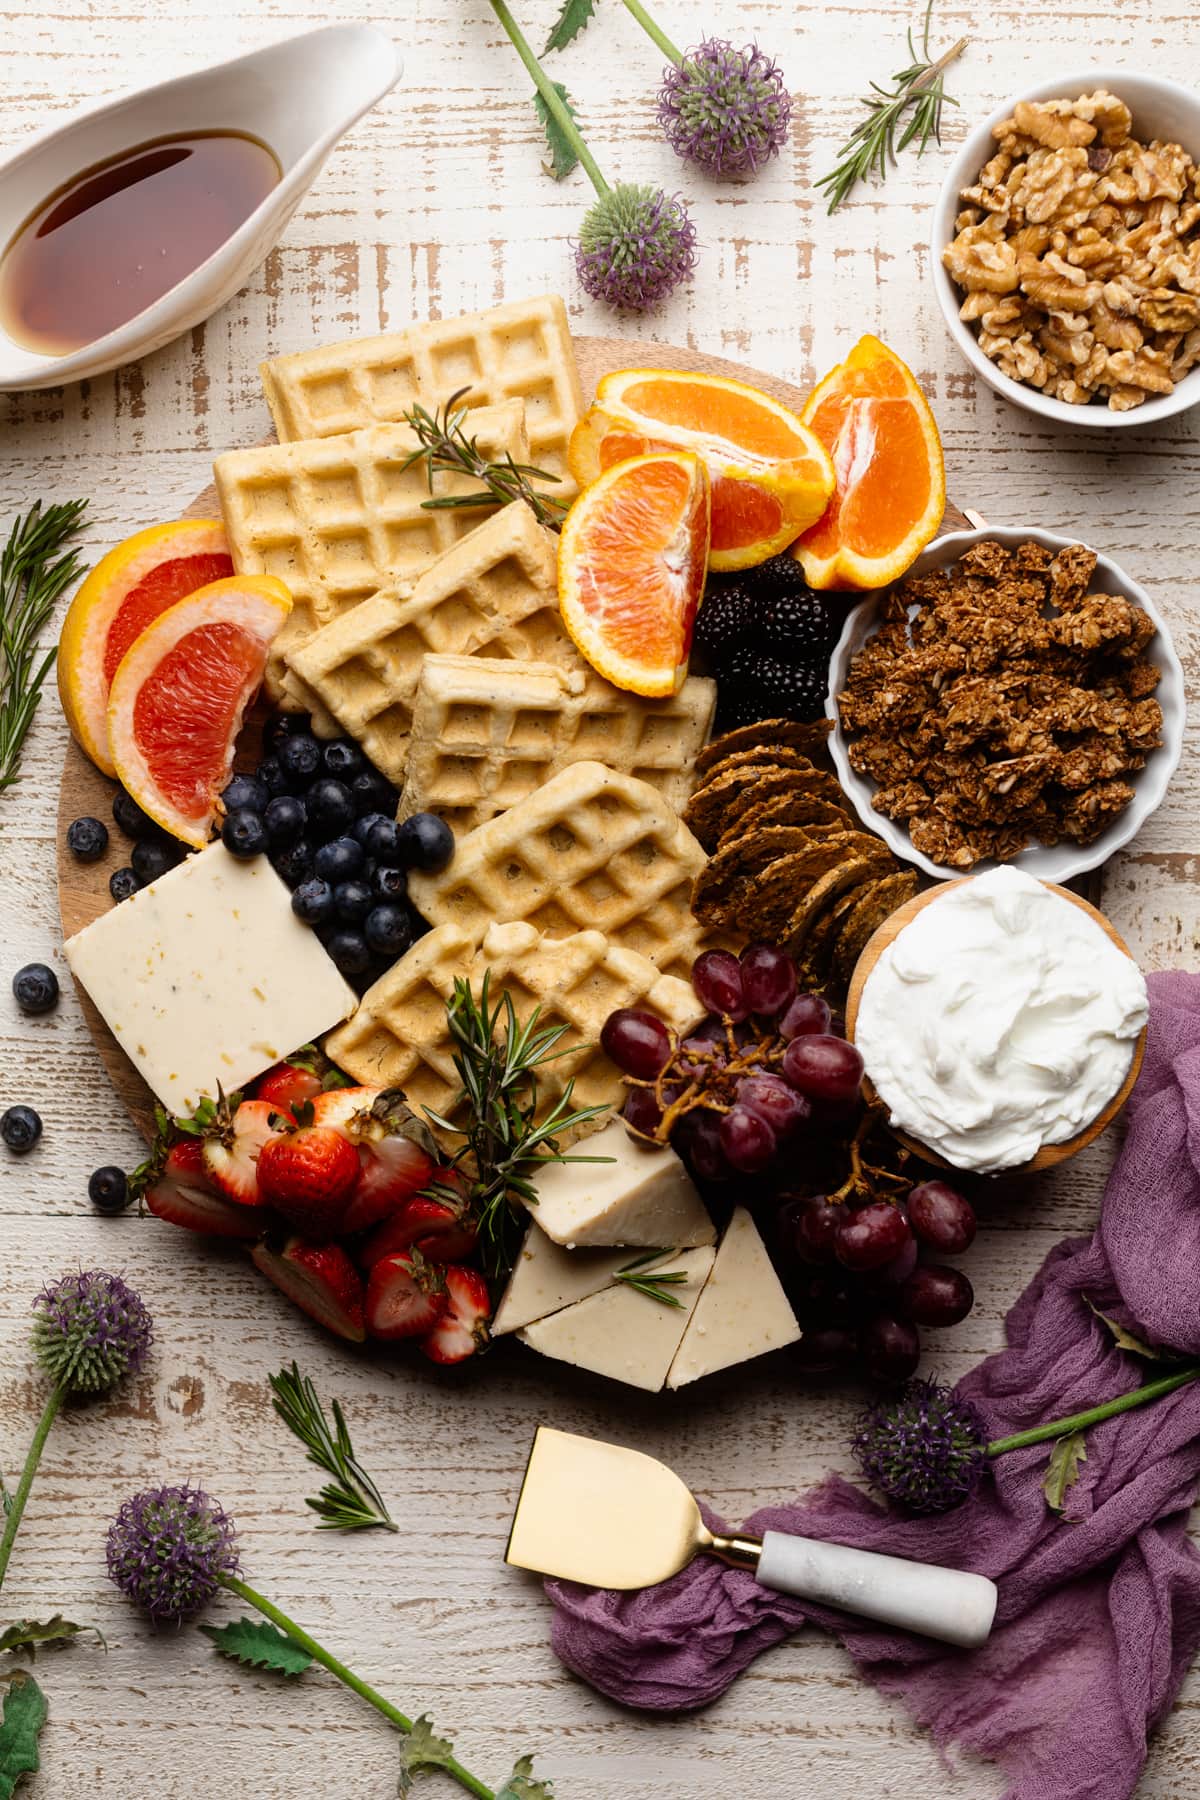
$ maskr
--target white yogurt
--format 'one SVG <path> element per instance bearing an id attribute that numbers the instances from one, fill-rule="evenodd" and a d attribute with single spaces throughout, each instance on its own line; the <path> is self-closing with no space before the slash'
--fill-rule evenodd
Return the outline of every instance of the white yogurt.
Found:
<path id="1" fill-rule="evenodd" d="M 1067 1141 L 1092 1122 L 1124 1081 L 1149 1008 L 1142 973 L 1088 914 L 1023 871 L 1001 866 L 952 889 L 923 908 L 881 955 L 864 988 L 853 1034 L 869 1075 L 893 1123 L 961 1169 L 992 1172 L 1026 1163 L 1043 1146 Z"/>

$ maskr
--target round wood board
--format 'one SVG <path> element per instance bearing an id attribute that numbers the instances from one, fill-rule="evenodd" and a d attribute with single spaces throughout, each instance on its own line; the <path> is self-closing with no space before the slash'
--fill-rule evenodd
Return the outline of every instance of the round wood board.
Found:
<path id="1" fill-rule="evenodd" d="M 115 786 L 92 765 L 73 740 L 68 739 L 59 794 L 57 868 L 59 904 L 64 938 L 73 935 L 112 906 L 107 884 L 112 871 L 128 862 L 128 843 L 114 828 L 105 858 L 93 864 L 79 864 L 65 849 L 65 830 L 72 819 L 88 813 L 109 821 Z M 627 367 L 666 367 L 713 374 L 751 382 L 790 408 L 800 411 L 807 397 L 806 392 L 781 379 L 705 353 L 646 340 L 581 336 L 573 339 L 584 393 L 589 396 L 604 373 Z M 119 1098 L 144 1136 L 153 1137 L 154 1097 L 103 1022 L 87 994 L 76 984 L 87 1025 Z M 219 517 L 216 489 L 210 484 L 183 509 L 183 517 Z M 969 522 L 957 507 L 947 506 L 943 530 L 963 529 Z M 143 521 L 130 520 L 129 530 L 137 530 Z"/>

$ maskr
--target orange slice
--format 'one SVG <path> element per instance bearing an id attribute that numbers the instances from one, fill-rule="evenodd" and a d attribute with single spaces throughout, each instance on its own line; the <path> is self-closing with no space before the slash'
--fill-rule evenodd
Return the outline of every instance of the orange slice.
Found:
<path id="1" fill-rule="evenodd" d="M 567 456 L 572 473 L 583 487 L 616 462 L 636 455 L 674 449 L 689 450 L 706 460 L 712 487 L 711 568 L 721 571 L 749 568 L 785 548 L 822 514 L 834 490 L 834 470 L 824 446 L 796 415 L 753 386 L 733 380 L 695 373 L 632 368 L 612 373 L 600 380 L 594 404 L 573 431 Z"/>
<path id="2" fill-rule="evenodd" d="M 133 535 L 104 556 L 78 590 L 64 620 L 57 661 L 57 676 L 62 705 L 71 731 L 89 758 L 108 775 L 115 775 L 107 738 L 106 713 L 110 684 L 120 662 L 138 634 L 162 612 L 199 587 L 233 574 L 233 564 L 221 523 L 200 518 L 155 525 Z"/>
<path id="3" fill-rule="evenodd" d="M 944 460 L 936 422 L 918 383 L 906 365 L 876 337 L 869 335 L 817 386 L 801 415 L 831 453 L 837 488 L 824 515 L 793 546 L 811 586 L 821 589 L 872 589 L 899 579 L 938 530 L 945 508 Z"/>
<path id="4" fill-rule="evenodd" d="M 637 456 L 611 466 L 575 501 L 562 526 L 558 563 L 560 608 L 567 631 L 587 661 L 615 686 L 645 696 L 667 696 L 678 690 L 686 673 L 695 617 L 704 585 L 710 534 L 710 487 L 705 462 L 689 452 Z"/>
<path id="5" fill-rule="evenodd" d="M 107 711 L 108 738 L 118 778 L 141 807 L 162 827 L 189 844 L 202 846 L 210 836 L 217 796 L 231 774 L 235 740 L 247 706 L 261 682 L 271 644 L 291 610 L 291 596 L 282 582 L 270 576 L 228 578 L 206 585 L 157 617 L 134 641 L 114 673 Z"/>

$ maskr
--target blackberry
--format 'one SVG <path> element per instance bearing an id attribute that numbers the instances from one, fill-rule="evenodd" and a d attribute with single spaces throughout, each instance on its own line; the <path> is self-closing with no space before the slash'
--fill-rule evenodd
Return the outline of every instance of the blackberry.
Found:
<path id="1" fill-rule="evenodd" d="M 710 658 L 747 641 L 754 628 L 753 623 L 756 610 L 756 597 L 749 587 L 740 583 L 706 593 L 697 614 L 694 634 L 696 645 Z"/>
<path id="2" fill-rule="evenodd" d="M 762 614 L 762 634 L 764 642 L 778 655 L 790 660 L 817 660 L 827 658 L 833 648 L 836 637 L 833 620 L 822 599 L 809 591 L 782 595 L 771 601 Z"/>
<path id="3" fill-rule="evenodd" d="M 797 719 L 815 719 L 823 715 L 828 687 L 828 677 L 826 664 L 810 662 L 788 663 L 766 654 L 760 654 L 754 663 L 751 679 L 767 709 L 761 716 L 785 716 Z"/>
<path id="4" fill-rule="evenodd" d="M 744 573 L 740 580 L 752 589 L 756 605 L 761 609 L 785 596 L 795 594 L 803 595 L 811 593 L 800 563 L 785 551 Z"/>

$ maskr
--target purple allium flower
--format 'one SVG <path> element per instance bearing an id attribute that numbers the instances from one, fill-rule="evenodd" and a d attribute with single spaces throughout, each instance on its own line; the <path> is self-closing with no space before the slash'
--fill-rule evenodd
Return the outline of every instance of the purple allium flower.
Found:
<path id="1" fill-rule="evenodd" d="M 903 1509 L 916 1515 L 946 1512 L 970 1498 L 977 1489 L 987 1462 L 985 1422 L 976 1408 L 949 1388 L 929 1380 L 913 1379 L 896 1398 L 882 1401 L 863 1414 L 852 1446 L 860 1467 L 871 1485 Z"/>
<path id="2" fill-rule="evenodd" d="M 647 185 L 620 183 L 601 196 L 586 213 L 575 250 L 577 269 L 581 283 L 590 296 L 621 310 L 643 311 L 655 307 L 694 271 L 697 232 L 682 199 Z"/>
<path id="3" fill-rule="evenodd" d="M 686 54 L 681 64 L 667 67 L 659 93 L 658 116 L 668 142 L 678 155 L 717 177 L 751 174 L 777 153 L 787 137 L 792 103 L 777 64 L 752 44 L 740 50 L 727 41 L 708 38 Z"/>
<path id="4" fill-rule="evenodd" d="M 175 1622 L 199 1612 L 218 1589 L 223 1576 L 238 1574 L 239 1562 L 234 1522 L 218 1503 L 199 1488 L 186 1484 L 147 1490 L 127 1499 L 110 1525 L 107 1540 L 107 1571 L 115 1586 L 158 1621 Z"/>
<path id="5" fill-rule="evenodd" d="M 137 1293 L 117 1276 L 97 1270 L 67 1275 L 44 1289 L 34 1302 L 33 1349 L 43 1369 L 57 1385 L 77 1394 L 92 1395 L 111 1389 L 125 1374 L 138 1372 L 153 1338 L 152 1317 Z"/>

